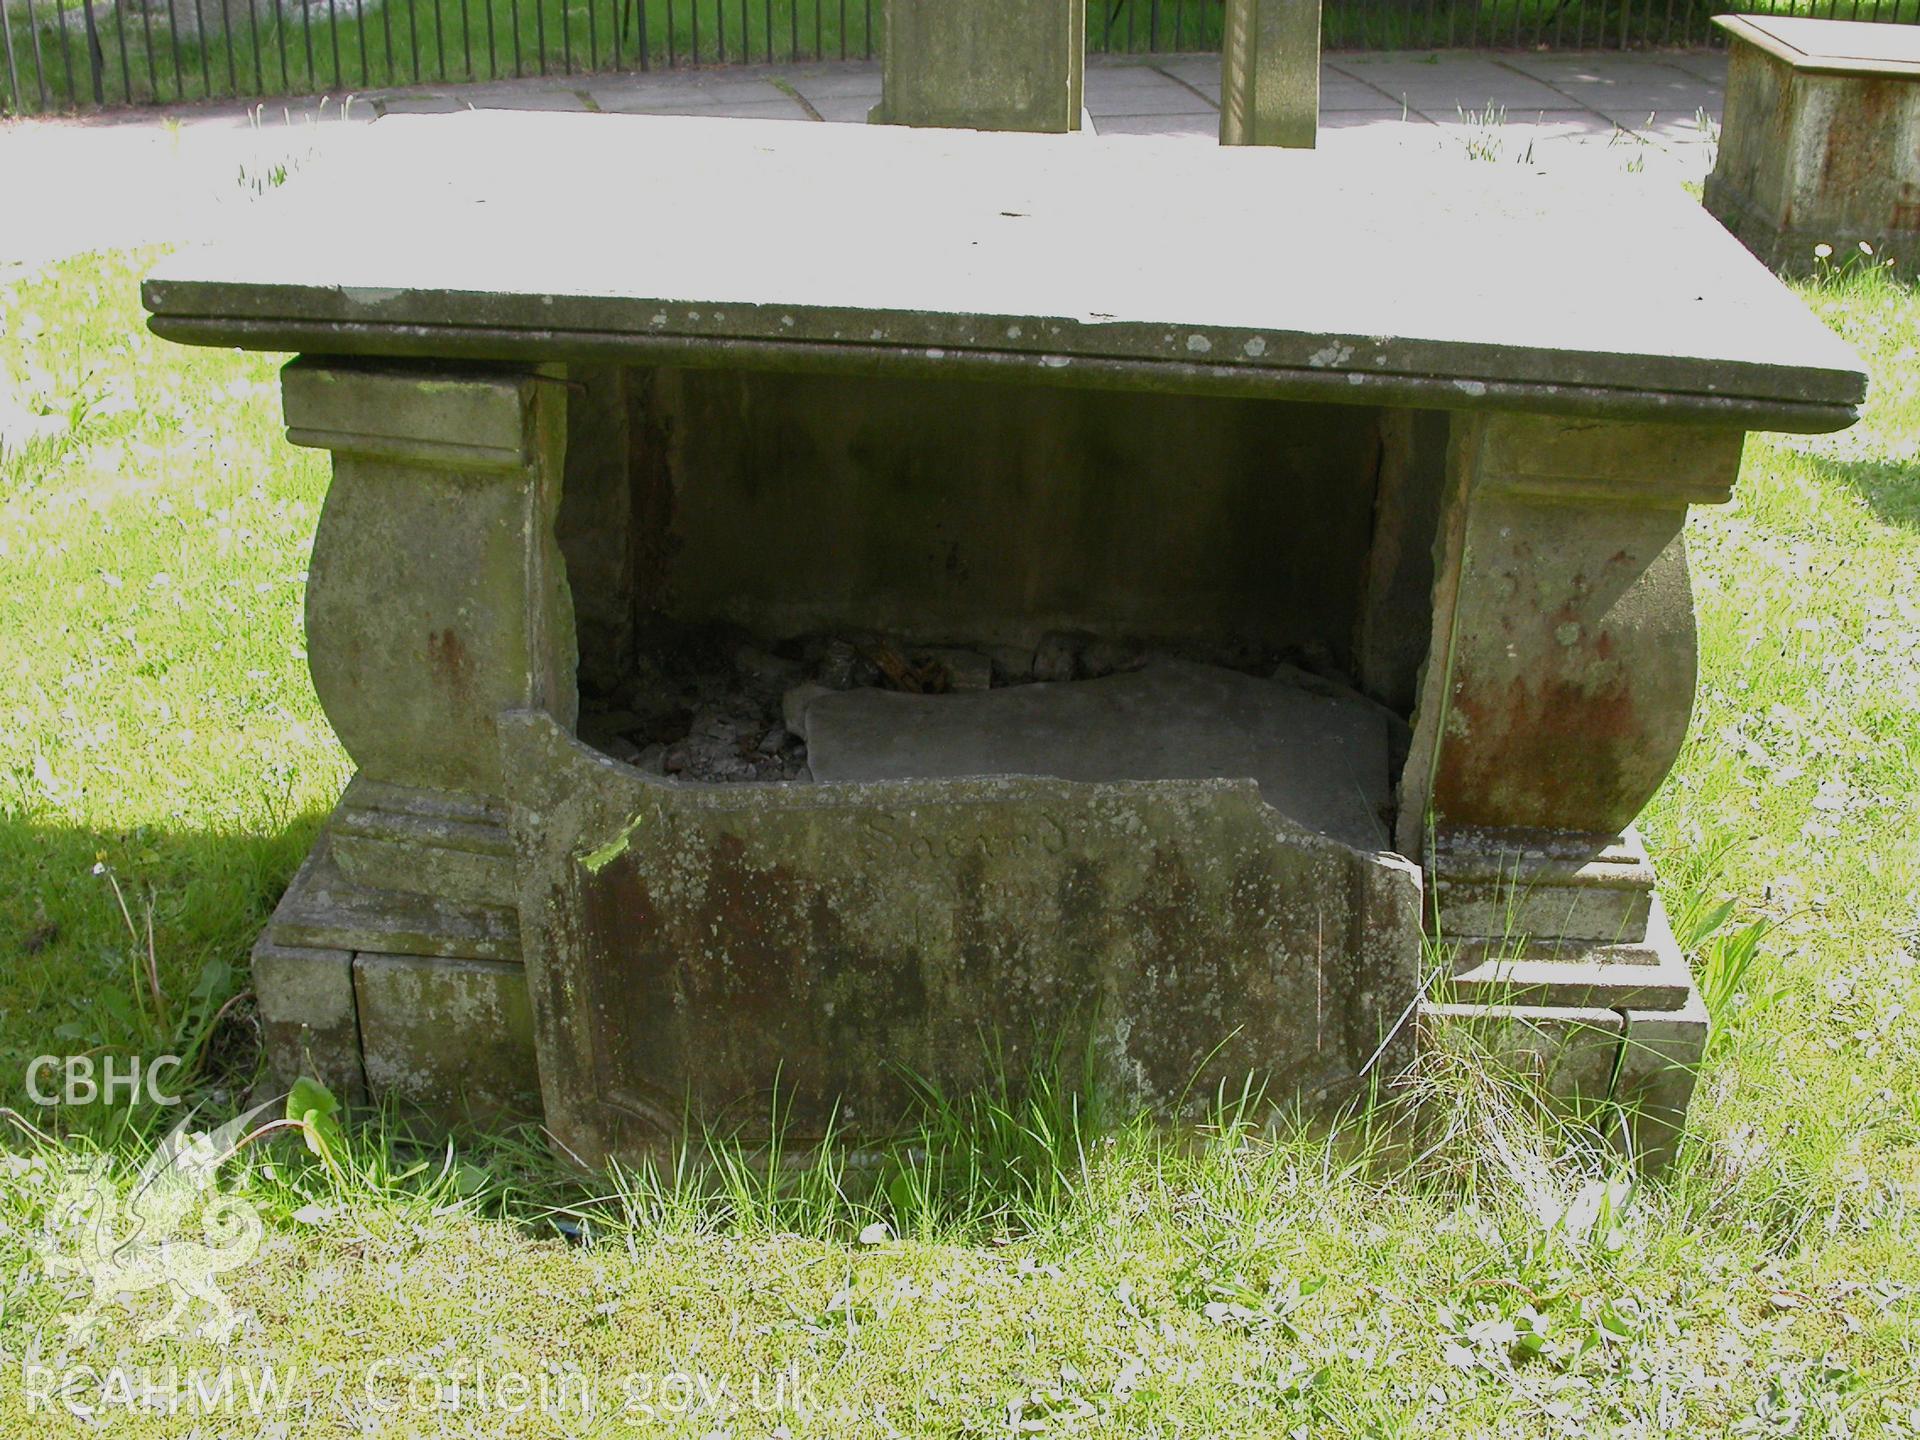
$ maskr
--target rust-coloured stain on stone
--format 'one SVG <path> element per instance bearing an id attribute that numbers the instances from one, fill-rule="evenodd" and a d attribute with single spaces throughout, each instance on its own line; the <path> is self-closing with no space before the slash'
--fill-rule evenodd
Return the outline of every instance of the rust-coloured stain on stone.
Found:
<path id="1" fill-rule="evenodd" d="M 449 627 L 428 635 L 427 647 L 429 666 L 434 676 L 454 697 L 462 705 L 471 705 L 473 698 L 474 663 L 468 648 L 456 631 Z"/>
<path id="2" fill-rule="evenodd" d="M 886 1124 L 898 1116 L 874 1114 L 883 1093 L 897 1093 L 898 1058 L 888 1047 L 927 1005 L 921 972 L 908 956 L 850 932 L 827 889 L 782 862 L 754 861 L 739 834 L 703 836 L 683 854 L 671 883 L 630 851 L 581 882 L 584 940 L 605 968 L 593 976 L 608 983 L 591 1012 L 609 1017 L 595 1038 L 617 1068 L 697 1076 L 695 1100 L 710 1117 L 735 1109 L 739 1122 L 765 1121 L 777 1090 L 783 1112 L 802 1134 L 825 1134 L 839 1110 Z M 686 1098 L 647 1086 L 643 1099 L 670 1114 Z M 853 1086 L 836 1084 L 843 1068 L 861 1078 Z M 665 882 L 681 900 L 662 900 L 656 891 Z"/>
<path id="3" fill-rule="evenodd" d="M 1898 109 L 1899 91 L 1904 82 L 1880 81 L 1859 81 L 1849 90 L 1847 104 L 1839 109 L 1826 133 L 1821 162 L 1821 184 L 1847 195 L 1873 183 L 1885 165 L 1872 142 L 1890 114 Z"/>
<path id="4" fill-rule="evenodd" d="M 1463 676 L 1452 703 L 1474 743 L 1443 747 L 1443 762 L 1435 792 L 1435 812 L 1453 824 L 1511 824 L 1519 811 L 1538 804 L 1544 813 L 1524 820 L 1547 827 L 1569 812 L 1607 818 L 1624 809 L 1629 822 L 1640 806 L 1639 777 L 1620 763 L 1647 748 L 1647 729 L 1636 707 L 1631 681 L 1621 676 L 1604 681 L 1514 677 L 1504 686 L 1479 687 L 1471 674 Z"/>

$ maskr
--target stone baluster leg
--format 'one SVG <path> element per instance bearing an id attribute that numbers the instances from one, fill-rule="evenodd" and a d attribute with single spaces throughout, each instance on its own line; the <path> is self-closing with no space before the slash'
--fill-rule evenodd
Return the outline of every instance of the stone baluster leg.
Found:
<path id="1" fill-rule="evenodd" d="M 1657 1163 L 1684 1115 L 1707 1017 L 1654 894 L 1654 872 L 1631 826 L 1670 770 L 1687 733 L 1696 679 L 1696 634 L 1683 531 L 1688 504 L 1724 502 L 1738 473 L 1741 431 L 1691 425 L 1490 414 L 1455 417 L 1437 556 L 1435 622 L 1403 784 L 1399 847 L 1429 869 L 1436 934 L 1459 954 L 1449 1003 L 1431 1007 L 1434 1016 L 1479 1017 L 1559 1032 L 1569 1088 L 1586 1098 L 1631 1101 L 1638 1148 Z"/>
<path id="2" fill-rule="evenodd" d="M 334 817 L 255 950 L 257 986 L 276 1071 L 318 1073 L 350 1090 L 398 1090 L 421 1102 L 472 1112 L 536 1091 L 494 719 L 505 709 L 542 708 L 571 728 L 576 714 L 572 604 L 554 534 L 566 440 L 566 384 L 530 370 L 391 361 L 336 364 L 301 358 L 282 374 L 289 439 L 332 452 L 334 469 L 309 564 L 306 623 L 311 672 L 323 709 L 358 771 Z M 423 1035 L 422 998 L 432 999 L 434 1035 Z"/>

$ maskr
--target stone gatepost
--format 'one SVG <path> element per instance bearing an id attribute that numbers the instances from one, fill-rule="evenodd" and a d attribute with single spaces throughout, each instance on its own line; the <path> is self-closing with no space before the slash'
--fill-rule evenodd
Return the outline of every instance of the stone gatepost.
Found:
<path id="1" fill-rule="evenodd" d="M 1317 135 L 1321 17 L 1321 0 L 1226 0 L 1222 50 L 1221 145 L 1266 145 L 1314 149 Z"/>
<path id="2" fill-rule="evenodd" d="M 305 602 L 310 671 L 327 718 L 359 772 L 253 956 L 271 1052 L 282 1071 L 300 1067 L 351 1095 L 397 1090 L 453 1113 L 480 1114 L 530 1104 L 535 1089 L 530 1016 L 519 958 L 515 879 L 503 797 L 497 716 L 532 704 L 572 722 L 576 707 L 574 622 L 567 578 L 554 537 L 566 440 L 566 384 L 554 373 L 502 366 L 296 360 L 282 374 L 289 440 L 333 453 L 333 478 L 317 528 Z"/>
<path id="3" fill-rule="evenodd" d="M 887 0 L 883 46 L 883 99 L 870 115 L 873 122 L 919 126 L 1059 133 L 1082 129 L 1085 43 L 1085 0 Z"/>

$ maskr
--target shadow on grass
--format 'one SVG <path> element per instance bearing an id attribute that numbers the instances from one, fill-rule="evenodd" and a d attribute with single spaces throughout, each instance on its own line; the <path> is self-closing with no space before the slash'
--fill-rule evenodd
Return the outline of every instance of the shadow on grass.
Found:
<path id="1" fill-rule="evenodd" d="M 1219 1189 L 1229 1210 L 1256 1215 L 1266 1186 L 1294 1165 L 1469 1194 L 1509 1167 L 1514 1148 L 1565 1174 L 1606 1173 L 1600 1118 L 1560 1119 L 1539 1106 L 1537 1076 L 1505 1076 L 1486 1045 L 1463 1038 L 1429 1051 L 1417 1074 L 1310 1105 L 1271 1102 L 1254 1088 L 1211 1095 L 1197 1124 L 1162 1124 L 1102 1095 L 1072 1048 L 1036 1044 L 1027 1060 L 1002 1062 L 985 1085 L 960 1093 L 923 1079 L 907 1122 L 885 1140 L 838 1137 L 792 1150 L 693 1127 L 686 1140 L 645 1165 L 593 1174 L 569 1166 L 535 1119 L 506 1119 L 453 1131 L 391 1100 L 348 1115 L 338 1156 L 317 1158 L 283 1136 L 261 1152 L 275 1214 L 333 1195 L 433 1204 L 457 1201 L 473 1211 L 574 1240 L 718 1231 L 855 1244 L 870 1230 L 949 1243 L 983 1243 L 1050 1231 L 1153 1194 Z M 325 817 L 312 812 L 266 834 L 152 826 L 118 832 L 0 818 L 0 1105 L 17 1109 L 41 1131 L 139 1159 L 183 1119 L 203 1129 L 277 1096 L 260 1081 L 259 1034 L 246 996 L 248 951 Z M 47 1055 L 189 1056 L 185 1106 L 40 1106 L 27 1095 L 26 1065 Z M 1512 1139 L 1493 1152 L 1483 1137 L 1496 1130 Z"/>
<path id="2" fill-rule="evenodd" d="M 1895 460 L 1845 460 L 1816 455 L 1807 457 L 1808 463 L 1820 473 L 1857 495 L 1881 522 L 1912 531 L 1920 531 L 1920 464 Z"/>
<path id="3" fill-rule="evenodd" d="M 26 1069 L 39 1055 L 143 1058 L 177 1054 L 186 1060 L 180 1087 L 190 1099 L 244 1087 L 257 1069 L 259 1046 L 249 1000 L 248 951 L 313 840 L 324 814 L 299 815 L 273 833 L 242 833 L 145 825 L 110 832 L 0 816 L 0 1105 L 18 1108 L 46 1129 L 94 1135 L 126 1128 L 106 1104 L 46 1107 L 31 1102 Z"/>

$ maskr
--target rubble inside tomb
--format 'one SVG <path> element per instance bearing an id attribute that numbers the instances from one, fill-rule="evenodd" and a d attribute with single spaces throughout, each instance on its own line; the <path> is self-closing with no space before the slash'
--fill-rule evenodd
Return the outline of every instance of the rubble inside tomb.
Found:
<path id="1" fill-rule="evenodd" d="M 1140 666 L 1147 652 L 1138 646 L 1069 634 L 1048 635 L 1033 651 L 1015 647 L 920 646 L 875 635 L 807 636 L 770 645 L 720 629 L 692 629 L 666 636 L 648 649 L 629 680 L 614 695 L 583 695 L 579 732 L 584 742 L 644 771 L 708 783 L 809 780 L 802 713 L 807 702 L 819 694 L 870 688 L 913 694 L 946 694 L 1049 680 L 1092 678 Z"/>
<path id="2" fill-rule="evenodd" d="M 1192 689 L 1224 697 L 1218 682 L 1277 682 L 1272 689 L 1351 716 L 1363 713 L 1370 733 L 1383 733 L 1386 752 L 1403 749 L 1405 723 L 1330 673 L 1323 657 L 1285 658 L 1259 647 L 1167 647 L 1076 632 L 1049 632 L 1036 647 L 928 645 L 872 634 L 805 636 L 769 644 L 737 631 L 709 626 L 653 637 L 627 682 L 609 695 L 585 695 L 580 716 L 580 740 L 646 774 L 702 783 L 839 781 L 839 761 L 816 776 L 808 754 L 808 711 L 820 698 L 879 692 L 898 697 L 977 697 L 991 691 L 1107 680 L 1159 667 Z M 1041 711 L 964 707 L 949 718 L 963 725 L 962 713 L 986 721 L 998 710 L 1018 732 L 1044 726 Z M 1123 752 L 1124 740 L 1106 736 L 1097 745 Z M 1057 775 L 1061 764 L 1032 763 Z M 1109 691 L 1125 706 L 1128 691 Z M 1154 691 L 1164 706 L 1167 684 Z"/>

